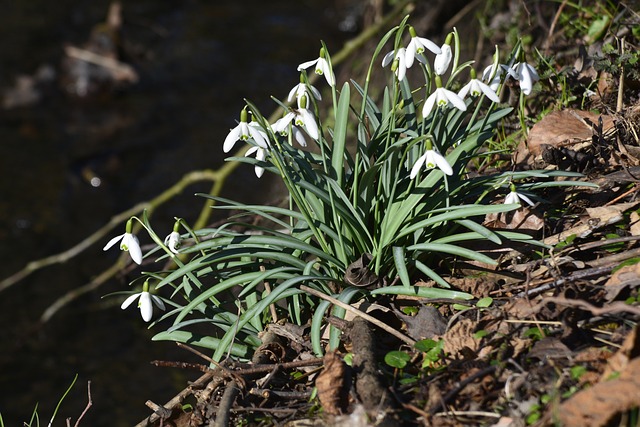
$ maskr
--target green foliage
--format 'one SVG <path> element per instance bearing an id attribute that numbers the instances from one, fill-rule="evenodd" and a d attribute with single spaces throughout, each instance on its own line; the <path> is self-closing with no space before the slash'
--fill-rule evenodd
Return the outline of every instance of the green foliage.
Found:
<path id="1" fill-rule="evenodd" d="M 411 359 L 411 356 L 407 353 L 403 351 L 391 351 L 386 354 L 384 359 L 386 364 L 394 368 L 399 369 L 403 369 Z"/>
<path id="2" fill-rule="evenodd" d="M 432 70 L 424 56 L 414 62 L 422 69 L 426 81 L 412 88 L 397 57 L 390 65 L 393 73 L 380 101 L 371 98 L 368 86 L 375 68 L 379 68 L 381 50 L 393 40 L 392 55 L 403 52 L 401 45 L 408 28 L 405 20 L 382 37 L 374 52 L 364 84 L 349 80 L 339 89 L 331 85 L 332 117 L 321 119 L 321 108 L 303 71 L 301 78 L 303 93 L 296 109 L 276 101 L 285 112 L 284 121 L 271 124 L 249 100 L 238 125 L 223 144 L 228 152 L 235 139 L 248 142 L 255 157 L 228 158 L 252 165 L 259 177 L 266 170 L 281 179 L 288 192 L 287 206 L 249 205 L 223 198 L 200 195 L 215 202 L 214 208 L 235 213 L 222 226 L 191 231 L 181 220 L 175 224 L 186 229 L 179 252 L 155 233 L 146 215 L 140 221 L 158 247 L 148 252 L 160 261 L 170 259 L 178 266 L 173 270 L 146 274 L 157 282 L 155 288 L 171 296 L 164 302 L 171 307 L 159 320 L 171 320 L 171 325 L 152 339 L 184 342 L 211 349 L 215 361 L 229 354 L 246 359 L 260 343 L 258 334 L 277 317 L 301 326 L 311 321 L 311 339 L 315 353 L 323 354 L 322 329 L 331 303 L 317 300 L 300 289 L 301 284 L 347 303 L 380 295 L 410 295 L 419 297 L 470 300 L 474 296 L 453 290 L 435 268 L 441 260 L 456 257 L 493 265 L 493 258 L 465 246 L 470 242 L 481 241 L 498 246 L 509 240 L 544 246 L 524 233 L 493 231 L 480 224 L 486 214 L 518 210 L 519 204 L 489 203 L 497 192 L 507 192 L 516 181 L 521 192 L 530 194 L 542 188 L 577 184 L 571 181 L 553 181 L 556 176 L 572 177 L 578 174 L 549 171 L 504 172 L 482 176 L 470 176 L 466 166 L 482 155 L 484 144 L 494 136 L 497 125 L 513 110 L 476 94 L 463 99 L 451 91 L 448 99 L 434 98 L 460 83 L 461 72 L 471 68 L 471 62 L 461 62 L 457 32 L 453 32 L 453 56 L 450 76 L 445 83 Z M 357 262 L 365 262 L 358 268 L 366 273 L 367 283 L 357 283 L 347 278 L 347 270 Z M 441 356 L 443 342 L 425 348 L 425 363 L 432 364 Z M 299 147 L 301 131 L 296 127 L 301 125 L 316 144 L 312 150 Z M 430 288 L 413 286 L 418 277 L 432 278 L 439 286 Z M 338 347 L 340 331 L 330 327 L 329 348 Z M 343 318 L 344 308 L 332 307 L 330 314 Z M 320 59 L 331 62 L 327 47 L 323 45 Z M 478 308 L 491 305 L 490 299 L 483 299 Z M 512 64 L 519 51 L 519 47 L 508 58 Z M 403 356 L 390 361 L 399 367 Z"/>

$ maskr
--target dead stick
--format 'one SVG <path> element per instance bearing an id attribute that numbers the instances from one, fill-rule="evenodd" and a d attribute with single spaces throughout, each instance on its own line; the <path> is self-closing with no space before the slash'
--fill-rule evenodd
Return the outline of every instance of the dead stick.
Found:
<path id="1" fill-rule="evenodd" d="M 309 287 L 302 285 L 299 287 L 302 291 L 306 292 L 330 302 L 335 305 L 344 309 L 370 322 L 406 343 L 412 347 L 415 345 L 416 341 L 391 327 L 375 318 L 351 306 L 340 301 L 339 300 Z"/>
<path id="2" fill-rule="evenodd" d="M 230 425 L 231 409 L 236 399 L 240 392 L 240 389 L 235 381 L 232 381 L 228 383 L 224 393 L 221 399 L 220 404 L 216 413 L 216 418 L 213 427 L 226 427 Z"/>

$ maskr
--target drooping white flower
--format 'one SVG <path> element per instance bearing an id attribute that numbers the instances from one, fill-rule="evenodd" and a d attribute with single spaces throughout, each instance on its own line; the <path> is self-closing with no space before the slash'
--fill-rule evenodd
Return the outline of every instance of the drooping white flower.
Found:
<path id="1" fill-rule="evenodd" d="M 506 72 L 507 74 L 506 78 L 513 77 L 514 79 L 517 78 L 514 70 L 510 66 L 503 64 L 491 64 L 484 69 L 482 76 L 482 80 L 488 83 L 489 87 L 496 92 L 501 82 L 502 75 Z"/>
<path id="2" fill-rule="evenodd" d="M 425 61 L 421 55 L 427 49 L 436 54 L 440 54 L 442 49 L 435 44 L 435 43 L 428 39 L 417 36 L 414 28 L 410 25 L 409 30 L 411 39 L 406 49 L 406 68 L 410 68 L 413 64 L 416 57 L 421 63 Z"/>
<path id="3" fill-rule="evenodd" d="M 164 240 L 164 244 L 168 247 L 170 251 L 176 254 L 178 254 L 179 253 L 177 249 L 179 247 L 180 243 L 181 236 L 180 235 L 177 231 L 172 231 Z"/>
<path id="4" fill-rule="evenodd" d="M 519 193 L 515 190 L 514 186 L 506 197 L 505 196 L 504 204 L 521 204 L 519 200 L 523 200 L 531 206 L 535 205 L 534 204 L 534 203 L 530 198 L 523 194 Z"/>
<path id="5" fill-rule="evenodd" d="M 452 53 L 451 46 L 445 42 L 440 48 L 442 53 L 436 55 L 434 62 L 434 72 L 438 75 L 443 75 L 447 70 L 451 62 L 452 58 Z"/>
<path id="6" fill-rule="evenodd" d="M 143 290 L 142 292 L 131 295 L 121 304 L 121 309 L 125 309 L 129 306 L 138 298 L 138 308 L 140 309 L 141 315 L 144 321 L 148 323 L 151 319 L 153 314 L 153 303 L 161 310 L 165 310 L 165 306 L 162 300 L 158 297 L 149 293 L 148 290 Z"/>
<path id="7" fill-rule="evenodd" d="M 250 137 L 259 145 L 267 147 L 267 135 L 257 122 L 253 121 L 251 123 L 247 123 L 247 113 L 245 108 L 241 112 L 241 119 L 237 126 L 231 129 L 224 141 L 223 146 L 223 150 L 225 153 L 230 151 L 238 140 L 247 141 Z"/>
<path id="8" fill-rule="evenodd" d="M 464 99 L 469 94 L 472 96 L 479 96 L 483 94 L 492 101 L 498 103 L 500 102 L 499 98 L 493 89 L 480 80 L 474 77 L 458 92 L 458 96 Z"/>
<path id="9" fill-rule="evenodd" d="M 105 251 L 109 249 L 117 243 L 120 242 L 120 249 L 124 251 L 128 251 L 133 261 L 140 265 L 142 262 L 142 252 L 140 246 L 139 241 L 137 237 L 131 233 L 132 225 L 132 220 L 130 219 L 127 223 L 126 232 L 113 238 L 104 246 L 103 251 Z"/>
<path id="10" fill-rule="evenodd" d="M 403 80 L 406 74 L 407 65 L 406 62 L 406 57 L 407 57 L 405 48 L 400 47 L 397 51 L 392 51 L 387 53 L 384 57 L 382 62 L 382 66 L 385 67 L 390 64 L 392 64 L 391 68 L 397 77 L 399 81 Z"/>
<path id="11" fill-rule="evenodd" d="M 267 148 L 258 145 L 249 148 L 245 155 L 247 157 L 255 153 L 256 159 L 261 161 L 265 161 L 267 153 Z M 264 172 L 264 168 L 258 165 L 255 165 L 254 170 L 257 177 L 260 178 Z"/>
<path id="12" fill-rule="evenodd" d="M 427 149 L 425 153 L 415 162 L 411 170 L 410 175 L 411 180 L 416 177 L 420 169 L 424 165 L 426 169 L 432 169 L 437 167 L 441 170 L 447 175 L 451 176 L 453 174 L 453 170 L 447 160 L 439 153 L 433 149 Z"/>
<path id="13" fill-rule="evenodd" d="M 439 76 L 436 76 L 436 90 L 427 99 L 423 108 L 422 114 L 424 118 L 428 117 L 435 106 L 439 106 L 452 105 L 462 111 L 466 111 L 466 105 L 463 99 L 457 94 L 449 90 L 442 87 L 442 84 Z"/>
<path id="14" fill-rule="evenodd" d="M 540 79 L 534 67 L 529 64 L 525 62 L 518 62 L 512 67 L 516 75 L 516 79 L 520 82 L 520 87 L 522 91 L 525 95 L 529 95 L 531 92 L 534 83 Z"/>
<path id="15" fill-rule="evenodd" d="M 335 86 L 335 78 L 332 70 L 328 62 L 325 58 L 325 52 L 324 48 L 320 48 L 320 53 L 318 58 L 314 60 L 305 62 L 298 65 L 297 70 L 300 71 L 311 67 L 315 65 L 315 73 L 319 75 L 323 75 L 330 86 Z"/>
<path id="16" fill-rule="evenodd" d="M 272 126 L 272 128 L 275 133 L 279 133 L 283 136 L 287 137 L 290 124 L 291 124 L 291 130 L 293 138 L 303 147 L 307 146 L 306 140 L 302 132 L 298 128 L 297 126 L 291 123 L 295 115 L 290 115 L 291 113 L 287 113 L 285 116 L 277 120 Z"/>
<path id="17" fill-rule="evenodd" d="M 292 88 L 289 93 L 287 99 L 288 103 L 293 101 L 294 97 L 299 101 L 301 97 L 306 95 L 307 97 L 312 96 L 319 101 L 323 99 L 322 98 L 320 92 L 313 86 L 305 83 L 302 81 Z"/>
<path id="18" fill-rule="evenodd" d="M 306 108 L 307 102 L 306 96 L 302 96 L 298 101 L 298 108 L 290 111 L 283 117 L 274 123 L 272 129 L 276 132 L 284 133 L 288 130 L 289 124 L 293 122 L 294 126 L 292 128 L 293 130 L 297 126 L 302 126 L 306 131 L 314 140 L 318 140 L 319 136 L 319 131 L 317 123 L 313 114 Z M 306 141 L 301 142 L 296 133 L 292 130 L 296 139 L 302 146 L 306 146 Z"/>

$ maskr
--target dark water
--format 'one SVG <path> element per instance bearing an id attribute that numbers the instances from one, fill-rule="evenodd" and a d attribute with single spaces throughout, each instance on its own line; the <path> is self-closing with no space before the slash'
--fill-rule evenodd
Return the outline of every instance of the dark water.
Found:
<path id="1" fill-rule="evenodd" d="M 33 105 L 0 111 L 0 234 L 1 278 L 8 276 L 32 260 L 65 250 L 109 221 L 111 216 L 155 195 L 191 170 L 218 167 L 222 162 L 221 143 L 248 96 L 265 114 L 273 110 L 269 95 L 283 97 L 298 80 L 297 63 L 316 58 L 321 37 L 336 52 L 348 35 L 337 30 L 344 14 L 322 1 L 188 1 L 178 2 L 142 0 L 123 3 L 123 45 L 126 60 L 135 66 L 140 78 L 138 84 L 87 100 L 69 99 L 55 82 L 42 84 L 40 101 Z M 65 417 L 77 418 L 86 403 L 86 382 L 92 380 L 93 405 L 81 426 L 131 426 L 148 414 L 144 401 L 165 402 L 199 374 L 151 366 L 148 361 L 155 359 L 198 361 L 169 343 L 151 343 L 151 335 L 135 310 L 120 311 L 117 300 L 100 299 L 105 294 L 126 288 L 130 276 L 116 279 L 70 305 L 43 326 L 36 325 L 41 314 L 57 297 L 88 282 L 116 259 L 117 251 L 103 253 L 101 241 L 73 261 L 37 272 L 0 295 L 0 409 L 6 426 L 17 426 L 28 420 L 37 401 L 42 425 L 47 425 L 56 403 L 77 372 L 79 380 L 62 407 L 54 425 L 64 425 Z M 58 73 L 64 44 L 82 45 L 94 24 L 103 20 L 109 1 L 27 1 L 3 2 L 0 44 L 0 87 L 6 90 L 20 73 L 33 75 L 44 63 Z M 209 190 L 210 183 L 189 188 L 185 194 L 157 212 L 154 223 L 168 231 L 174 215 L 194 221 L 202 203 L 191 194 Z M 227 195 L 247 200 L 263 199 L 272 184 L 263 179 L 258 187 L 251 167 L 239 170 L 226 188 Z M 91 185 L 91 178 L 100 178 L 99 186 Z"/>

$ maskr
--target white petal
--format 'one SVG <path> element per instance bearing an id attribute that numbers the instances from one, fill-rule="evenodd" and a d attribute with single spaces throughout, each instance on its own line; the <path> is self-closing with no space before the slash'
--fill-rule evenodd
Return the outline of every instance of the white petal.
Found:
<path id="1" fill-rule="evenodd" d="M 496 103 L 498 103 L 501 101 L 494 90 L 484 83 L 476 79 L 476 83 L 482 92 L 483 93 L 492 101 Z"/>
<path id="2" fill-rule="evenodd" d="M 143 320 L 147 322 L 151 320 L 153 313 L 153 308 L 149 292 L 142 292 L 140 295 L 140 299 L 138 304 Z"/>
<path id="3" fill-rule="evenodd" d="M 425 153 L 415 162 L 411 170 L 410 175 L 410 179 L 414 179 L 417 175 L 421 167 L 424 163 L 426 159 L 427 154 Z"/>
<path id="4" fill-rule="evenodd" d="M 312 96 L 316 98 L 318 100 L 322 100 L 322 98 L 320 92 L 319 93 L 318 89 L 311 85 L 309 85 L 308 88 L 311 92 Z"/>
<path id="5" fill-rule="evenodd" d="M 303 69 L 307 69 L 317 63 L 320 58 L 314 60 L 305 62 L 298 65 L 297 69 L 298 71 L 302 71 Z"/>
<path id="6" fill-rule="evenodd" d="M 385 67 L 391 63 L 395 57 L 395 52 L 393 51 L 389 52 L 384 56 L 382 63 L 382 66 Z"/>
<path id="7" fill-rule="evenodd" d="M 247 127 L 249 135 L 251 136 L 258 145 L 265 148 L 268 147 L 267 139 L 267 135 L 257 123 L 258 122 L 251 122 Z"/>
<path id="8" fill-rule="evenodd" d="M 136 293 L 136 294 L 131 295 L 125 299 L 121 306 L 121 309 L 125 309 L 134 301 L 140 296 L 140 293 Z"/>
<path id="9" fill-rule="evenodd" d="M 532 206 L 535 204 L 530 198 L 525 195 L 520 193 L 516 193 L 519 198 L 523 200 L 531 206 Z"/>
<path id="10" fill-rule="evenodd" d="M 449 90 L 443 88 L 439 88 L 438 90 L 442 89 L 444 95 L 448 101 L 452 103 L 455 107 L 462 111 L 466 111 L 467 108 L 465 103 L 463 99 L 455 93 Z"/>
<path id="11" fill-rule="evenodd" d="M 473 80 L 468 83 L 458 92 L 458 96 L 463 99 L 468 95 L 466 94 L 470 91 L 472 82 Z"/>
<path id="12" fill-rule="evenodd" d="M 518 201 L 518 196 L 516 192 L 511 191 L 505 198 L 504 204 L 520 204 L 519 199 Z"/>
<path id="13" fill-rule="evenodd" d="M 328 62 L 323 58 L 320 58 L 316 67 L 316 73 L 318 73 L 319 69 L 324 76 L 327 82 L 330 86 L 334 86 L 335 84 L 335 79 L 332 71 L 329 66 Z"/>
<path id="14" fill-rule="evenodd" d="M 406 64 L 406 60 L 403 47 L 402 49 L 401 47 L 402 52 L 399 52 L 398 61 L 398 69 L 396 70 L 397 74 L 398 80 L 401 81 L 403 80 L 406 74 L 406 70 L 407 68 Z"/>
<path id="15" fill-rule="evenodd" d="M 306 147 L 307 145 L 306 140 L 303 134 L 296 126 L 292 127 L 292 135 L 299 145 L 303 146 L 301 147 Z"/>
<path id="16" fill-rule="evenodd" d="M 437 97 L 437 91 L 436 91 L 428 97 L 423 108 L 422 114 L 424 118 L 428 117 L 432 110 L 436 101 Z"/>
<path id="17" fill-rule="evenodd" d="M 293 100 L 294 96 L 296 97 L 299 96 L 298 93 L 300 86 L 303 83 L 299 83 L 299 84 L 293 87 L 290 91 L 287 98 L 287 101 L 290 102 Z"/>
<path id="18" fill-rule="evenodd" d="M 433 156 L 432 158 L 435 163 L 438 167 L 441 170 L 447 175 L 451 176 L 453 173 L 453 171 L 447 160 L 440 154 L 434 151 L 433 152 Z"/>
<path id="19" fill-rule="evenodd" d="M 450 64 L 452 57 L 451 47 L 445 43 L 441 48 L 441 53 L 437 55 L 434 61 L 434 70 L 436 74 L 440 75 L 444 74 L 447 70 Z"/>
<path id="20" fill-rule="evenodd" d="M 277 120 L 272 127 L 273 131 L 278 133 L 287 132 L 289 123 L 295 118 L 295 114 L 292 112 L 290 112 L 280 119 Z"/>
<path id="21" fill-rule="evenodd" d="M 103 251 L 105 251 L 112 247 L 124 237 L 125 233 L 122 234 L 117 236 L 109 240 L 109 242 L 104 246 Z"/>
<path id="22" fill-rule="evenodd" d="M 429 50 L 433 53 L 436 54 L 440 54 L 442 53 L 442 49 L 435 44 L 435 43 L 428 39 L 421 37 L 416 37 L 417 39 L 423 47 Z"/>
<path id="23" fill-rule="evenodd" d="M 165 310 L 165 305 L 161 298 L 160 298 L 157 296 L 152 294 L 150 295 L 152 300 L 159 309 L 164 310 Z"/>
<path id="24" fill-rule="evenodd" d="M 417 45 L 417 41 L 415 37 L 413 38 L 412 38 L 408 46 L 407 46 L 405 55 L 406 67 L 409 68 L 411 67 L 414 61 L 416 54 Z"/>
<path id="25" fill-rule="evenodd" d="M 120 246 L 122 250 L 128 251 L 133 261 L 140 265 L 142 261 L 142 254 L 138 238 L 134 235 L 130 233 L 126 233 L 122 240 Z"/>
<path id="26" fill-rule="evenodd" d="M 319 132 L 317 124 L 314 117 L 312 113 L 306 109 L 300 109 L 299 112 L 303 120 L 305 128 L 307 132 L 313 139 L 318 140 L 319 136 Z"/>
<path id="27" fill-rule="evenodd" d="M 240 125 L 238 125 L 230 131 L 225 140 L 223 144 L 223 150 L 225 153 L 230 151 L 233 147 L 239 138 L 240 136 Z"/>

